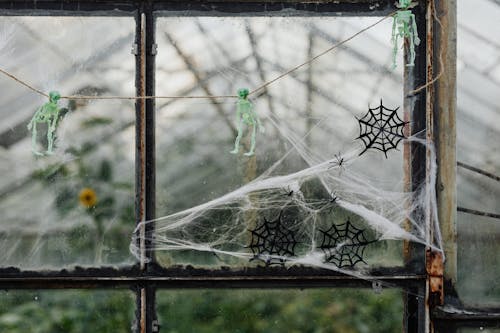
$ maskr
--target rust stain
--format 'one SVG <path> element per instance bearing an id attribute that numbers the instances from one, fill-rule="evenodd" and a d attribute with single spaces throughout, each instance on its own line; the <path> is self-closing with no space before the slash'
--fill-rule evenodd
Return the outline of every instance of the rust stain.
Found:
<path id="1" fill-rule="evenodd" d="M 140 332 L 142 333 L 146 333 L 146 290 L 147 289 L 143 288 L 141 290 L 141 305 L 140 328 Z"/>
<path id="2" fill-rule="evenodd" d="M 439 305 L 444 305 L 444 290 L 443 285 L 444 265 L 443 256 L 441 252 L 435 251 L 430 249 L 426 251 L 426 269 L 428 277 L 430 290 L 429 295 L 429 305 L 431 309 Z"/>

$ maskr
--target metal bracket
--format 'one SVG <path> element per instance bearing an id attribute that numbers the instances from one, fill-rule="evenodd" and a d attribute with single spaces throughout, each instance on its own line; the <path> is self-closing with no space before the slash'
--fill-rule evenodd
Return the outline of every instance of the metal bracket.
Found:
<path id="1" fill-rule="evenodd" d="M 435 251 L 428 249 L 426 252 L 426 270 L 430 289 L 429 298 L 429 305 L 431 309 L 439 305 L 444 305 L 444 299 L 443 276 L 444 272 L 443 263 L 443 256 L 441 252 Z"/>
<path id="2" fill-rule="evenodd" d="M 135 43 L 132 45 L 131 54 L 138 56 L 139 54 L 138 44 L 136 43 Z M 156 55 L 157 53 L 158 46 L 155 42 L 151 47 L 151 51 L 150 55 Z"/>
<path id="3" fill-rule="evenodd" d="M 158 320 L 156 319 L 152 321 L 152 332 L 155 333 L 159 333 L 160 331 L 160 327 L 161 327 Z"/>
<path id="4" fill-rule="evenodd" d="M 132 45 L 131 54 L 132 54 L 137 56 L 139 53 L 138 45 L 139 44 L 135 43 Z"/>

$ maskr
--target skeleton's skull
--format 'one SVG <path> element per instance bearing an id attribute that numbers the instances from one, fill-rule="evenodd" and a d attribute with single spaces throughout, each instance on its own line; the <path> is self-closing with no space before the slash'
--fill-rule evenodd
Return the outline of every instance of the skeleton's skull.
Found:
<path id="1" fill-rule="evenodd" d="M 408 8 L 411 4 L 412 0 L 399 0 L 399 2 L 398 7 L 401 8 Z"/>
<path id="2" fill-rule="evenodd" d="M 237 93 L 240 98 L 246 99 L 249 94 L 249 90 L 245 88 L 241 88 L 243 89 L 239 89 Z"/>
<path id="3" fill-rule="evenodd" d="M 49 94 L 49 98 L 50 102 L 57 103 L 58 99 L 59 100 L 61 96 L 60 96 L 59 92 L 55 91 L 51 91 Z"/>

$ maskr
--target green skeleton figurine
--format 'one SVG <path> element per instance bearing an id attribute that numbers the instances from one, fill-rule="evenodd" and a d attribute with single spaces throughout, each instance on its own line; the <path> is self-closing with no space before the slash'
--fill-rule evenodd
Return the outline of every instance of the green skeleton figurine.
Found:
<path id="1" fill-rule="evenodd" d="M 32 130 L 32 150 L 35 155 L 42 156 L 46 154 L 53 154 L 53 145 L 55 138 L 55 132 L 61 116 L 65 113 L 66 109 L 60 109 L 57 104 L 60 98 L 60 94 L 55 91 L 49 92 L 49 101 L 39 108 L 27 126 L 28 130 Z M 47 123 L 47 151 L 42 153 L 42 152 L 37 151 L 36 147 L 37 135 L 37 125 L 43 123 Z"/>
<path id="2" fill-rule="evenodd" d="M 247 125 L 248 127 L 252 126 L 251 146 L 250 150 L 243 155 L 248 156 L 252 156 L 254 153 L 255 145 L 256 127 L 259 127 L 260 132 L 264 133 L 264 127 L 262 126 L 260 121 L 253 109 L 252 103 L 248 100 L 249 90 L 245 88 L 238 90 L 237 112 L 238 130 L 238 134 L 235 141 L 234 149 L 229 153 L 237 154 L 239 150 L 240 141 L 243 133 L 243 125 Z"/>
<path id="3" fill-rule="evenodd" d="M 398 38 L 407 39 L 409 43 L 410 58 L 407 65 L 408 67 L 414 66 L 415 54 L 415 46 L 421 44 L 418 35 L 417 27 L 414 14 L 409 9 L 413 7 L 411 0 L 399 0 L 399 3 L 395 5 L 400 9 L 395 14 L 392 29 L 393 56 L 393 68 L 396 68 L 396 59 L 398 48 Z"/>

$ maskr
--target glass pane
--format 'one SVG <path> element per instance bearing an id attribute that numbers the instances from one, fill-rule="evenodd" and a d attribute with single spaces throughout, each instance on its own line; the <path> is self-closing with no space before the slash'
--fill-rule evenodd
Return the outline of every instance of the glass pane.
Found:
<path id="1" fill-rule="evenodd" d="M 232 154 L 238 129 L 235 98 L 197 99 L 174 99 L 157 102 L 157 216 L 162 217 L 156 222 L 157 234 L 153 242 L 162 265 L 187 264 L 198 266 L 244 266 L 269 263 L 266 259 L 249 261 L 252 255 L 252 233 L 265 223 L 281 218 L 297 239 L 297 247 L 292 250 L 291 234 L 284 235 L 293 253 L 300 257 L 322 242 L 322 231 L 334 232 L 331 221 L 343 231 L 349 221 L 349 232 L 363 234 L 355 242 L 363 244 L 359 257 L 354 258 L 345 253 L 331 260 L 338 266 L 389 266 L 402 264 L 401 243 L 394 234 L 384 237 L 364 218 L 336 205 L 335 198 L 360 205 L 402 231 L 409 195 L 403 193 L 403 163 L 402 144 L 386 153 L 371 148 L 358 158 L 365 146 L 357 138 L 360 134 L 358 119 L 368 113 L 368 106 L 374 109 L 380 107 L 381 97 L 385 106 L 393 110 L 403 105 L 401 58 L 398 54 L 399 67 L 391 70 L 392 50 L 390 42 L 392 21 L 388 19 L 331 53 L 279 80 L 250 98 L 264 130 L 256 133 L 255 155 L 249 157 L 242 154 L 251 150 L 252 128 L 250 124 L 241 141 L 239 154 Z M 292 68 L 381 18 L 233 18 L 186 18 L 160 17 L 157 21 L 157 94 L 171 96 L 235 95 L 239 88 L 253 89 Z M 332 168 L 325 171 L 323 179 L 328 186 L 323 186 L 312 167 L 328 162 Z M 300 179 L 301 171 L 309 176 Z M 281 263 L 275 258 L 271 263 Z M 402 107 L 398 116 L 403 117 Z"/>
<path id="2" fill-rule="evenodd" d="M 282 290 L 204 290 L 160 291 L 157 298 L 157 306 L 161 329 L 170 332 L 227 333 L 242 332 L 365 332 L 401 332 L 403 309 L 401 293 L 393 290 L 385 290 L 380 294 L 375 294 L 370 290 L 319 289 L 297 290 Z"/>
<path id="3" fill-rule="evenodd" d="M 500 141 L 500 115 L 497 104 L 493 103 L 497 99 L 500 83 L 500 47 L 497 36 L 492 32 L 499 29 L 500 6 L 490 1 L 483 0 L 472 3 L 462 0 L 458 4 L 458 91 L 457 138 L 458 142 L 457 157 L 458 161 L 496 175 L 500 175 L 500 153 L 498 145 Z M 500 284 L 498 278 L 500 271 L 500 224 L 498 219 L 458 212 L 458 293 L 464 303 L 469 306 L 500 306 Z M 499 214 L 500 183 L 493 179 L 458 166 L 458 206 L 477 211 Z"/>
<path id="4" fill-rule="evenodd" d="M 130 332 L 134 318 L 135 296 L 131 291 L 76 291 L 72 290 L 58 291 L 18 291 L 0 291 L 0 331 L 14 333 L 30 332 L 35 333 L 43 333 L 47 332 L 56 333 L 78 333 L 97 332 L 101 333 L 124 332 Z"/>
<path id="5" fill-rule="evenodd" d="M 46 117 L 36 118 L 37 138 L 32 146 L 32 134 L 27 127 L 35 113 L 48 99 L 3 76 L 0 82 L 2 91 L 0 102 L 2 121 L 0 125 L 0 169 L 3 175 L 0 180 L 0 267 L 13 266 L 25 268 L 53 268 L 73 266 L 131 263 L 133 259 L 129 252 L 129 241 L 134 225 L 134 102 L 121 100 L 99 100 L 61 99 L 58 103 L 60 108 L 53 153 L 49 154 Z M 135 24 L 133 18 L 49 17 L 3 17 L 0 28 L 2 36 L 0 57 L 2 68 L 44 92 L 56 90 L 62 95 L 135 95 L 135 60 L 129 51 L 134 39 Z M 32 150 L 45 155 L 34 154 Z"/>

